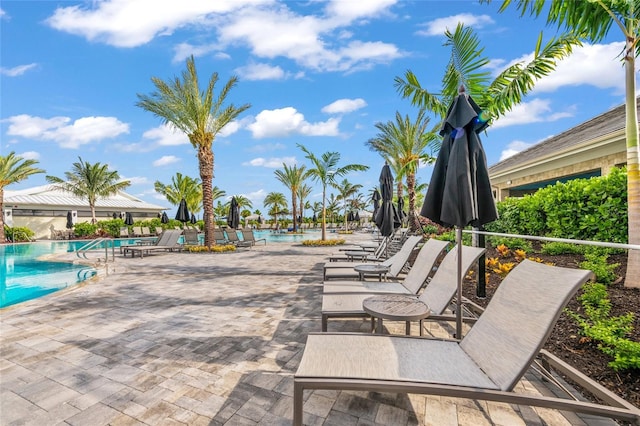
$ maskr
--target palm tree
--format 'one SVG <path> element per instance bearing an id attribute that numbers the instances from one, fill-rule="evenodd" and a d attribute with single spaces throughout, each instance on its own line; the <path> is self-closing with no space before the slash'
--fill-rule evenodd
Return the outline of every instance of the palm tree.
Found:
<path id="1" fill-rule="evenodd" d="M 212 147 L 214 139 L 225 126 L 234 120 L 243 112 L 249 108 L 249 103 L 237 107 L 233 104 L 225 105 L 226 99 L 230 91 L 237 83 L 238 79 L 234 76 L 230 78 L 219 93 L 218 97 L 214 99 L 214 87 L 218 80 L 218 74 L 214 72 L 210 77 L 208 85 L 205 90 L 201 90 L 193 56 L 186 60 L 187 69 L 182 74 L 182 79 L 175 78 L 166 82 L 156 77 L 152 77 L 152 81 L 157 90 L 149 95 L 138 94 L 138 106 L 162 119 L 164 124 L 170 125 L 186 134 L 193 147 L 197 150 L 200 177 L 202 184 L 202 197 L 204 213 L 204 246 L 211 246 L 215 244 L 213 233 L 215 224 L 213 210 L 213 184 L 214 156 Z"/>
<path id="2" fill-rule="evenodd" d="M 34 167 L 39 162 L 36 160 L 28 159 L 18 156 L 12 151 L 6 156 L 0 156 L 0 242 L 5 242 L 6 238 L 4 230 L 4 212 L 3 208 L 4 196 L 4 188 L 9 185 L 26 179 L 33 174 L 44 173 L 44 170 Z"/>
<path id="3" fill-rule="evenodd" d="M 374 124 L 379 133 L 373 138 L 366 142 L 366 146 L 380 154 L 394 169 L 398 183 L 397 198 L 403 198 L 402 176 L 406 178 L 409 211 L 408 218 L 409 230 L 414 233 L 421 232 L 421 227 L 416 215 L 416 200 L 415 185 L 416 175 L 420 162 L 431 163 L 436 159 L 425 151 L 429 146 L 433 146 L 438 139 L 437 133 L 433 130 L 427 131 L 430 120 L 426 115 L 426 111 L 422 108 L 413 122 L 408 115 L 403 118 L 400 113 L 396 112 L 395 122 L 391 121 Z"/>
<path id="4" fill-rule="evenodd" d="M 327 214 L 331 219 L 332 224 L 333 223 L 337 221 L 335 217 L 337 211 L 338 213 L 340 203 L 338 199 L 335 195 L 336 194 L 331 193 L 326 202 L 326 206 L 325 211 L 326 209 Z"/>
<path id="5" fill-rule="evenodd" d="M 276 178 L 288 188 L 291 192 L 293 223 L 293 232 L 297 232 L 297 198 L 299 187 L 307 177 L 308 173 L 305 166 L 298 167 L 297 165 L 289 166 L 283 163 L 283 169 L 275 170 Z"/>
<path id="6" fill-rule="evenodd" d="M 347 222 L 348 211 L 351 205 L 350 204 L 349 199 L 359 192 L 362 185 L 358 184 L 351 184 L 348 179 L 344 179 L 339 183 L 335 183 L 332 185 L 339 193 L 337 199 L 343 201 L 344 211 L 344 218 L 345 230 L 348 230 L 348 220 Z"/>
<path id="7" fill-rule="evenodd" d="M 297 196 L 299 200 L 300 210 L 300 216 L 304 221 L 304 214 L 305 208 L 310 208 L 310 204 L 306 200 L 312 192 L 313 188 L 305 183 L 302 183 L 299 187 L 297 192 Z"/>
<path id="8" fill-rule="evenodd" d="M 171 184 L 166 185 L 159 181 L 155 181 L 154 186 L 155 191 L 165 196 L 168 202 L 176 206 L 180 204 L 181 200 L 185 199 L 189 212 L 198 213 L 202 210 L 202 187 L 198 178 L 192 178 L 188 176 L 184 176 L 179 172 L 171 178 Z"/>
<path id="9" fill-rule="evenodd" d="M 341 167 L 337 167 L 341 157 L 338 152 L 326 152 L 319 158 L 302 145 L 297 143 L 297 146 L 306 154 L 306 158 L 310 160 L 313 166 L 308 171 L 309 175 L 314 181 L 322 183 L 322 201 L 323 205 L 322 214 L 322 241 L 326 240 L 326 186 L 335 184 L 336 178 L 341 177 L 352 171 L 366 171 L 369 167 L 364 165 L 356 164 L 349 164 Z"/>
<path id="10" fill-rule="evenodd" d="M 85 162 L 79 156 L 79 161 L 72 164 L 72 170 L 65 173 L 65 179 L 47 175 L 46 180 L 52 184 L 54 188 L 70 193 L 78 197 L 88 201 L 92 218 L 91 223 L 96 223 L 95 208 L 96 201 L 101 197 L 109 197 L 130 186 L 130 181 L 126 180 L 120 180 L 119 174 L 115 171 L 108 170 L 108 165 L 99 163 L 92 164 Z"/>
<path id="11" fill-rule="evenodd" d="M 277 217 L 279 213 L 283 211 L 287 206 L 287 202 L 286 198 L 284 194 L 279 192 L 269 192 L 265 197 L 263 203 L 268 210 L 274 217 L 274 220 L 277 224 Z"/>
<path id="12" fill-rule="evenodd" d="M 600 0 L 596 1 L 528 0 L 503 0 L 500 11 L 504 11 L 513 2 L 523 16 L 528 10 L 531 15 L 539 16 L 543 11 L 547 12 L 547 23 L 557 23 L 559 27 L 563 26 L 572 34 L 578 34 L 594 44 L 601 41 L 607 36 L 612 25 L 618 28 L 626 44 L 622 58 L 625 68 L 625 89 L 627 165 L 628 232 L 628 243 L 636 245 L 640 244 L 640 233 L 636 231 L 640 226 L 640 168 L 639 164 L 640 150 L 638 142 L 638 119 L 636 103 L 636 58 L 640 50 L 640 9 L 636 1 Z M 640 287 L 640 250 L 628 250 L 628 256 L 625 287 Z M 481 0 L 488 3 L 492 0 Z"/>
<path id="13" fill-rule="evenodd" d="M 241 195 L 235 195 L 236 200 L 239 210 L 246 209 L 251 209 L 253 206 L 251 200 L 245 196 Z M 231 198 L 230 198 L 228 203 L 225 204 L 230 207 Z"/>

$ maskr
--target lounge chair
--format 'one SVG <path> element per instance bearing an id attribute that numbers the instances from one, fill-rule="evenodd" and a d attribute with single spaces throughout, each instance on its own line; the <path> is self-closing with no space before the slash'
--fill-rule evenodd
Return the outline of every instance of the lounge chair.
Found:
<path id="1" fill-rule="evenodd" d="M 591 271 L 551 266 L 524 260 L 507 276 L 493 296 L 484 313 L 461 341 L 399 336 L 339 333 L 335 334 L 309 334 L 297 372 L 294 376 L 293 425 L 301 425 L 303 420 L 303 393 L 309 389 L 354 390 L 372 392 L 415 393 L 534 406 L 622 419 L 640 424 L 640 410 L 562 362 L 556 357 L 541 350 L 563 308 L 583 283 L 593 276 Z M 578 382 L 598 396 L 604 403 L 593 403 L 560 397 L 517 393 L 513 389 L 538 355 L 564 372 L 577 373 Z"/>
<path id="2" fill-rule="evenodd" d="M 251 247 L 252 243 L 249 241 L 240 240 L 237 233 L 236 229 L 231 228 L 227 228 L 226 233 L 228 242 L 238 247 Z"/>
<path id="3" fill-rule="evenodd" d="M 323 288 L 322 307 L 322 331 L 327 332 L 329 318 L 366 318 L 370 316 L 363 310 L 363 300 L 375 294 L 404 294 L 416 296 L 426 281 L 434 262 L 429 263 L 425 255 L 424 260 L 416 261 L 403 283 L 343 282 L 337 284 L 325 283 Z M 439 264 L 435 273 L 426 286 L 419 298 L 428 305 L 435 318 L 445 319 L 447 309 L 455 295 L 457 287 L 456 281 L 457 271 L 457 251 L 454 247 Z M 462 270 L 465 274 L 484 252 L 485 248 L 463 246 Z M 411 274 L 415 267 L 419 268 L 416 273 Z M 420 262 L 427 265 L 420 266 Z"/>
<path id="4" fill-rule="evenodd" d="M 129 254 L 134 258 L 136 253 L 142 258 L 145 253 L 147 254 L 158 251 L 168 251 L 181 250 L 182 246 L 178 241 L 183 231 L 175 230 L 165 230 L 162 235 L 158 239 L 155 245 L 144 245 L 128 246 L 124 247 L 122 251 L 125 258 Z"/>
<path id="5" fill-rule="evenodd" d="M 162 234 L 163 230 L 164 229 L 160 226 L 156 226 L 155 228 L 155 232 L 156 236 L 158 236 Z"/>
<path id="6" fill-rule="evenodd" d="M 244 229 L 240 232 L 242 232 L 243 240 L 251 242 L 251 246 L 256 245 L 257 242 L 262 241 L 263 241 L 266 246 L 267 239 L 265 238 L 260 238 L 256 239 L 254 233 L 252 229 Z"/>
<path id="7" fill-rule="evenodd" d="M 144 236 L 143 233 L 142 227 L 140 226 L 133 226 L 132 229 L 132 236 L 135 237 L 140 237 Z"/>
<path id="8" fill-rule="evenodd" d="M 129 238 L 129 230 L 127 226 L 125 226 L 120 228 L 120 232 L 119 236 L 122 238 Z"/>
<path id="9" fill-rule="evenodd" d="M 141 232 L 143 237 L 147 237 L 152 235 L 149 227 L 141 227 Z"/>
<path id="10" fill-rule="evenodd" d="M 230 244 L 230 242 L 225 235 L 223 230 L 219 228 L 214 228 L 213 234 L 214 240 L 216 244 L 221 244 L 223 245 Z"/>
<path id="11" fill-rule="evenodd" d="M 397 278 L 402 271 L 416 245 L 422 240 L 422 236 L 411 236 L 406 239 L 399 251 L 379 264 L 390 267 L 386 277 Z M 358 279 L 361 275 L 353 268 L 362 263 L 328 262 L 324 264 L 323 276 L 323 280 L 338 279 Z"/>
<path id="12" fill-rule="evenodd" d="M 329 262 L 350 261 L 358 260 L 359 261 L 383 261 L 389 239 L 388 237 L 384 237 L 373 251 L 357 246 L 341 249 L 342 253 L 329 256 Z M 354 257 L 353 253 L 359 253 L 360 255 Z M 343 253 L 345 252 L 349 252 L 351 254 Z"/>
<path id="13" fill-rule="evenodd" d="M 200 242 L 198 236 L 198 232 L 196 229 L 186 228 L 183 231 L 184 244 L 187 245 L 200 245 Z"/>

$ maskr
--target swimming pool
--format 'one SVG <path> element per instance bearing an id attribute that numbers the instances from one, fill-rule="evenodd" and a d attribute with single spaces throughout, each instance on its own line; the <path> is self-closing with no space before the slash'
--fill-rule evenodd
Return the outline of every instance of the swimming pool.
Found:
<path id="1" fill-rule="evenodd" d="M 74 252 L 86 244 L 88 240 L 78 240 L 74 241 L 47 241 L 28 243 L 0 245 L 0 308 L 31 300 L 79 283 L 96 275 L 97 269 L 83 265 L 45 260 L 38 260 L 44 256 Z M 298 242 L 308 239 L 316 239 L 320 238 L 319 230 L 309 230 L 302 234 L 296 234 L 276 233 L 269 230 L 254 230 L 256 239 L 265 238 L 269 243 L 288 242 Z M 114 246 L 135 244 L 136 239 L 113 239 Z M 200 234 L 203 241 L 203 234 Z"/>

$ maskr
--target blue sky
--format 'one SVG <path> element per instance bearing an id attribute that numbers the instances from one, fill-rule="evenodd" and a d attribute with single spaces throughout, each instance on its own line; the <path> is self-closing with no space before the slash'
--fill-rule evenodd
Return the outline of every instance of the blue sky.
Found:
<path id="1" fill-rule="evenodd" d="M 422 85 L 437 93 L 451 51 L 443 45 L 445 27 L 453 30 L 459 21 L 474 29 L 490 61 L 489 70 L 496 74 L 507 65 L 530 57 L 541 30 L 546 40 L 556 34 L 556 27 L 546 27 L 544 19 L 521 18 L 515 9 L 498 15 L 498 1 L 488 5 L 469 0 L 425 1 L 370 0 L 366 1 L 185 0 L 25 1 L 0 1 L 0 109 L 0 156 L 13 151 L 22 157 L 36 159 L 47 174 L 62 177 L 80 157 L 85 161 L 107 164 L 132 183 L 127 192 L 152 203 L 175 209 L 153 189 L 155 180 L 168 184 L 177 172 L 199 178 L 196 151 L 185 136 L 163 126 L 158 118 L 136 106 L 137 94 L 152 93 L 151 76 L 169 80 L 184 71 L 186 57 L 194 55 L 201 80 L 205 82 L 213 72 L 219 72 L 219 88 L 234 74 L 240 80 L 227 99 L 237 105 L 251 103 L 251 108 L 223 130 L 214 143 L 214 184 L 231 195 L 244 195 L 253 201 L 253 209 L 265 210 L 261 200 L 271 191 L 290 193 L 273 175 L 285 163 L 310 164 L 296 145 L 300 143 L 318 155 L 333 150 L 342 153 L 341 164 L 358 163 L 370 166 L 369 171 L 348 175 L 350 182 L 362 184 L 365 194 L 377 184 L 383 160 L 363 144 L 376 135 L 375 123 L 393 120 L 396 112 L 414 117 L 417 109 L 397 94 L 392 81 L 409 69 L 417 75 Z M 489 165 L 623 103 L 623 69 L 618 57 L 624 43 L 615 26 L 608 40 L 598 45 L 585 45 L 560 64 L 552 75 L 539 81 L 535 90 L 508 114 L 493 123 L 482 137 Z M 10 191 L 46 184 L 44 173 L 5 188 Z M 418 182 L 428 182 L 433 168 L 427 165 L 418 171 Z M 309 201 L 321 201 L 319 185 Z"/>

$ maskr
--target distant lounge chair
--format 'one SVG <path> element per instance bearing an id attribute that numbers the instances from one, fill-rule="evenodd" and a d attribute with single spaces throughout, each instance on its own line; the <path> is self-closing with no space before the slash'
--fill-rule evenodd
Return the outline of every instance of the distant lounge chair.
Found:
<path id="1" fill-rule="evenodd" d="M 147 237 L 152 235 L 149 227 L 141 227 L 141 232 L 143 237 Z"/>
<path id="2" fill-rule="evenodd" d="M 135 237 L 142 237 L 143 235 L 142 227 L 140 226 L 133 226 L 132 229 L 132 236 Z"/>
<path id="3" fill-rule="evenodd" d="M 244 229 L 241 231 L 243 238 L 243 240 L 246 241 L 250 242 L 253 247 L 259 241 L 263 241 L 266 246 L 267 239 L 266 241 L 266 238 L 260 238 L 256 239 L 254 233 L 252 229 Z"/>
<path id="4" fill-rule="evenodd" d="M 616 418 L 640 425 L 640 410 L 557 358 L 542 349 L 564 307 L 582 284 L 594 275 L 591 271 L 551 266 L 524 260 L 507 275 L 494 294 L 485 311 L 461 341 L 398 336 L 363 334 L 309 334 L 297 372 L 294 376 L 293 407 L 293 425 L 302 425 L 303 418 L 304 391 L 310 389 L 350 390 L 370 392 L 412 393 L 525 405 Z M 535 366 L 548 373 L 550 365 L 567 375 L 603 402 L 597 403 L 581 401 L 569 394 L 570 399 L 552 393 L 548 396 L 517 393 L 513 390 L 538 355 L 543 361 Z M 568 393 L 566 388 L 559 387 L 559 392 Z M 545 379 L 553 380 L 551 373 Z"/>
<path id="5" fill-rule="evenodd" d="M 327 331 L 328 319 L 333 318 L 365 318 L 370 316 L 363 310 L 363 302 L 367 297 L 377 294 L 404 294 L 416 296 L 425 283 L 434 263 L 433 260 L 427 261 L 420 259 L 416 263 L 402 283 L 349 282 L 347 281 L 335 284 L 331 282 L 324 283 L 322 302 L 322 331 Z M 456 279 L 457 267 L 457 251 L 454 247 L 444 258 L 437 267 L 437 270 L 424 289 L 419 299 L 428 305 L 432 313 L 431 319 L 437 317 L 445 320 L 446 311 L 455 295 L 457 287 Z M 463 246 L 462 270 L 464 275 L 484 252 L 484 248 Z M 428 254 L 429 259 L 433 258 Z M 432 239 L 428 241 L 438 241 Z M 424 253 L 422 249 L 420 255 Z M 416 273 L 412 274 L 415 269 Z"/>
<path id="6" fill-rule="evenodd" d="M 237 247 L 251 247 L 253 244 L 249 241 L 240 240 L 239 238 L 236 230 L 232 228 L 227 228 L 226 231 L 227 239 L 229 242 Z"/>
<path id="7" fill-rule="evenodd" d="M 187 245 L 200 245 L 200 242 L 198 236 L 198 231 L 195 229 L 187 228 L 183 230 L 184 244 Z"/>
<path id="8" fill-rule="evenodd" d="M 129 252 L 133 258 L 137 252 L 142 258 L 145 253 L 147 254 L 158 251 L 169 251 L 180 250 L 182 249 L 182 245 L 178 243 L 180 237 L 183 231 L 173 230 L 165 230 L 154 245 L 144 245 L 128 246 L 124 247 L 122 252 L 125 258 Z"/>
<path id="9" fill-rule="evenodd" d="M 118 235 L 122 238 L 128 238 L 130 237 L 128 227 L 126 226 L 120 228 L 120 235 Z"/>
<path id="10" fill-rule="evenodd" d="M 158 236 L 163 233 L 163 228 L 160 226 L 156 226 L 155 228 L 155 232 L 156 236 Z"/>
<path id="11" fill-rule="evenodd" d="M 220 228 L 214 228 L 213 235 L 215 243 L 223 245 L 230 244 L 230 242 L 225 235 L 223 230 Z"/>
<path id="12" fill-rule="evenodd" d="M 402 271 L 416 245 L 422 240 L 422 236 L 409 236 L 399 251 L 391 257 L 380 263 L 382 265 L 389 266 L 389 270 L 386 276 L 393 278 L 397 278 Z M 338 279 L 358 279 L 361 275 L 353 268 L 362 263 L 344 262 L 326 262 L 324 266 L 323 276 L 323 280 Z"/>

